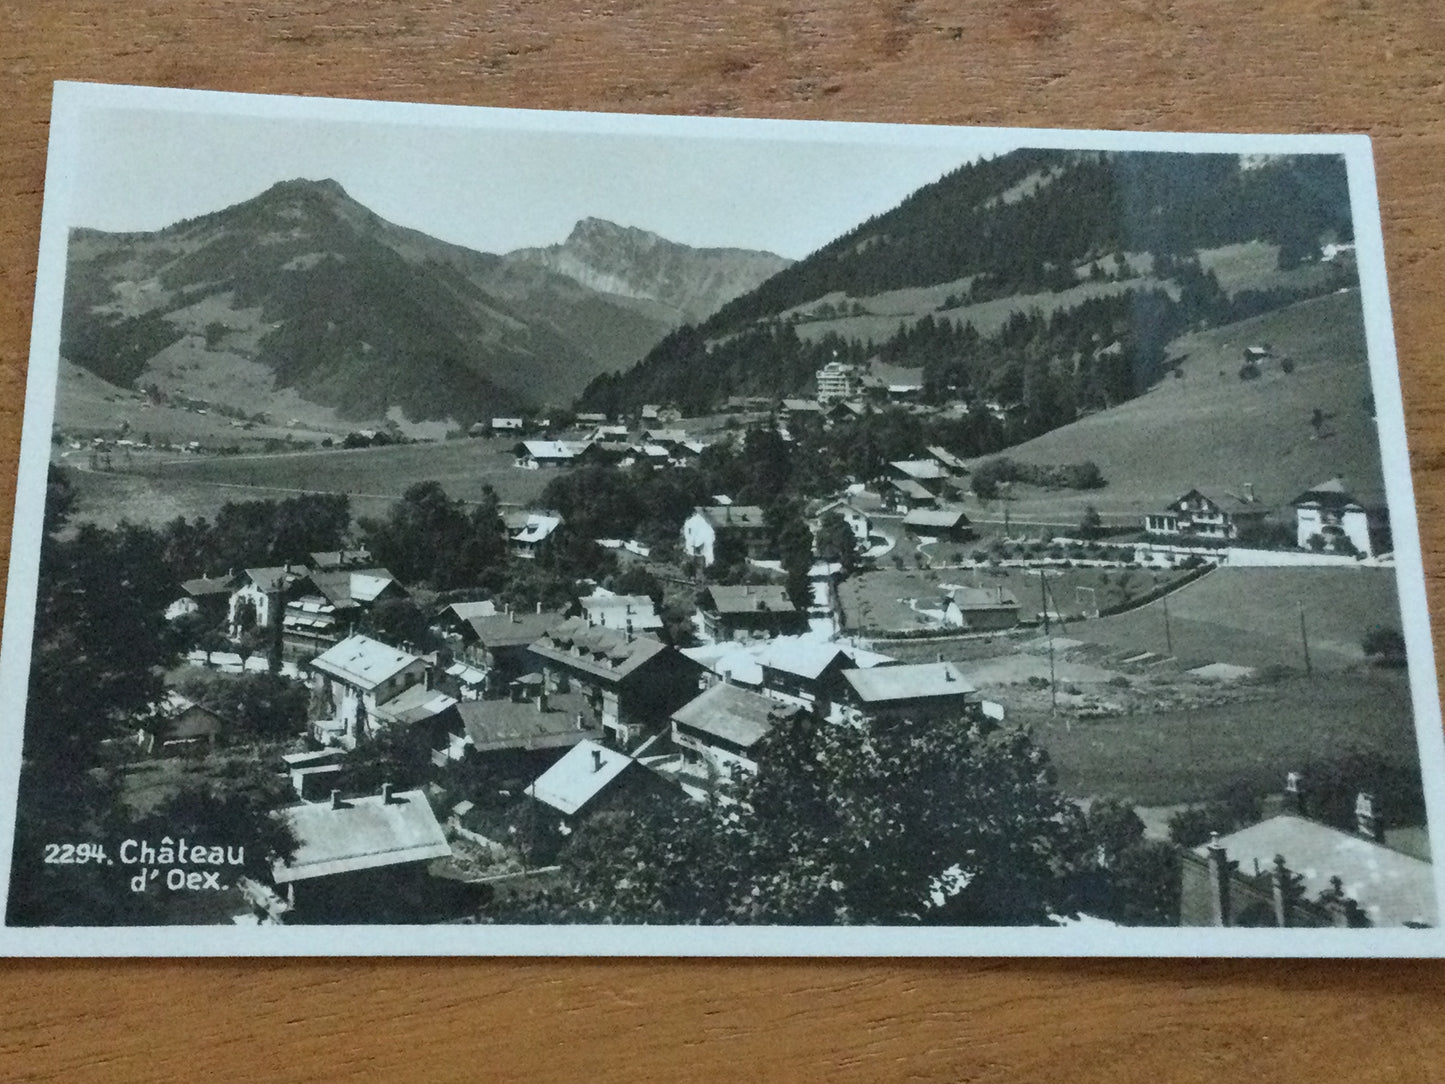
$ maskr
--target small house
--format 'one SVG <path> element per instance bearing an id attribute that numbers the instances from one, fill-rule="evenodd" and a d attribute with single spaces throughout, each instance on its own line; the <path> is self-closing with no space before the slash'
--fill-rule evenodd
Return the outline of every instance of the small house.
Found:
<path id="1" fill-rule="evenodd" d="M 715 563 L 719 540 L 725 537 L 735 543 L 744 555 L 751 558 L 762 557 L 767 549 L 769 534 L 761 507 L 730 504 L 696 508 L 683 524 L 682 539 L 684 552 L 690 557 L 699 560 L 705 568 Z"/>
<path id="2" fill-rule="evenodd" d="M 933 663 L 902 664 L 843 670 L 842 715 L 844 720 L 884 722 L 896 719 L 922 720 L 951 718 L 968 719 L 981 717 L 982 705 L 976 690 L 952 662 L 940 661 Z"/>
<path id="3" fill-rule="evenodd" d="M 1298 546 L 1303 549 L 1318 549 L 1325 552 L 1352 552 L 1366 557 L 1374 555 L 1370 518 L 1365 506 L 1346 491 L 1341 479 L 1335 478 L 1312 487 L 1291 501 L 1296 517 L 1296 534 Z"/>
<path id="4" fill-rule="evenodd" d="M 954 542 L 961 542 L 972 538 L 974 534 L 971 521 L 961 508 L 937 508 L 919 507 L 909 510 L 902 521 L 906 530 L 916 537 L 925 537 Z"/>
<path id="5" fill-rule="evenodd" d="M 946 626 L 973 631 L 987 631 L 1013 628 L 1019 623 L 1019 603 L 1013 592 L 1003 587 L 974 587 L 964 586 L 952 589 L 947 595 L 944 610 L 944 622 Z"/>
<path id="6" fill-rule="evenodd" d="M 807 631 L 807 615 L 798 610 L 784 586 L 775 584 L 745 585 L 712 585 L 704 593 L 701 611 L 704 633 L 715 641 L 786 635 Z"/>

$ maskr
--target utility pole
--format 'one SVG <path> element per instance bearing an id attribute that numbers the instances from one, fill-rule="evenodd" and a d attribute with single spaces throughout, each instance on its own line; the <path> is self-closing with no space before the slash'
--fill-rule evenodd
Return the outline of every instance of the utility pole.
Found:
<path id="1" fill-rule="evenodd" d="M 1298 607 L 1300 630 L 1304 660 L 1307 676 L 1312 676 L 1312 669 L 1305 618 L 1305 613 L 1302 602 L 1298 602 Z"/>
<path id="2" fill-rule="evenodd" d="M 1169 655 L 1173 655 L 1172 646 L 1172 639 L 1168 606 L 1167 593 L 1160 597 L 1163 605 L 1163 610 L 1166 641 L 1166 649 Z"/>

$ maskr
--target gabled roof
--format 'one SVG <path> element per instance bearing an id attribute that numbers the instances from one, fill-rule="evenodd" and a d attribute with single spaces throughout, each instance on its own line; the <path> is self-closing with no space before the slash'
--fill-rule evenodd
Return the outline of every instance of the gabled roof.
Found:
<path id="1" fill-rule="evenodd" d="M 717 530 L 736 529 L 762 529 L 765 525 L 763 509 L 757 506 L 729 504 L 701 507 L 696 509 L 694 514 L 701 516 Z"/>
<path id="2" fill-rule="evenodd" d="M 652 599 L 645 595 L 594 595 L 580 599 L 580 603 L 589 624 L 624 630 L 629 627 L 636 631 L 647 631 L 663 628 L 664 622 L 656 611 Z"/>
<path id="3" fill-rule="evenodd" d="M 242 576 L 264 592 L 269 593 L 281 590 L 307 575 L 309 571 L 307 567 L 302 565 L 253 567 L 243 570 Z"/>
<path id="4" fill-rule="evenodd" d="M 506 750 L 535 750 L 570 747 L 596 733 L 595 715 L 580 693 L 550 695 L 544 709 L 539 709 L 534 699 L 515 701 L 509 699 L 464 701 L 457 705 L 457 712 L 472 746 L 479 752 Z M 583 720 L 580 728 L 577 721 L 579 714 Z"/>
<path id="5" fill-rule="evenodd" d="M 444 608 L 439 616 L 445 616 L 449 615 L 464 621 L 474 617 L 489 617 L 497 615 L 497 608 L 492 600 L 453 603 Z"/>
<path id="6" fill-rule="evenodd" d="M 1363 506 L 1353 496 L 1346 492 L 1342 479 L 1337 477 L 1320 483 L 1296 497 L 1290 504 L 1294 507 L 1309 505 L 1316 505 L 1324 509 L 1339 510 L 1354 508 L 1363 511 Z"/>
<path id="7" fill-rule="evenodd" d="M 1017 598 L 1011 590 L 1001 587 L 986 588 L 982 587 L 963 586 L 954 589 L 951 594 L 951 599 L 962 610 L 1003 609 L 1016 609 L 1018 605 Z"/>
<path id="8" fill-rule="evenodd" d="M 605 747 L 592 740 L 585 739 L 570 750 L 527 789 L 535 799 L 568 816 L 574 815 L 593 800 L 636 761 L 625 754 Z"/>
<path id="9" fill-rule="evenodd" d="M 545 611 L 541 613 L 516 611 L 485 617 L 473 617 L 467 621 L 477 638 L 485 647 L 495 648 L 520 646 L 530 644 L 564 619 L 562 615 L 554 611 Z"/>
<path id="10" fill-rule="evenodd" d="M 864 669 L 845 670 L 842 675 L 859 699 L 866 703 L 882 703 L 954 695 L 959 696 L 977 691 L 952 662 L 931 663 L 902 664 Z"/>
<path id="11" fill-rule="evenodd" d="M 377 705 L 376 714 L 385 721 L 408 725 L 420 722 L 440 714 L 458 703 L 456 699 L 436 689 L 428 689 L 425 684 L 416 684 L 398 694 L 383 704 Z"/>
<path id="12" fill-rule="evenodd" d="M 380 795 L 350 799 L 334 809 L 332 803 L 307 803 L 282 809 L 279 815 L 287 820 L 300 843 L 290 863 L 275 862 L 272 877 L 279 885 L 318 877 L 446 857 L 452 854 L 445 835 L 421 790 L 393 793 L 388 802 Z"/>
<path id="13" fill-rule="evenodd" d="M 907 526 L 929 527 L 951 529 L 967 525 L 971 522 L 962 509 L 952 508 L 920 508 L 909 511 L 905 516 L 903 522 Z"/>
<path id="14" fill-rule="evenodd" d="M 336 644 L 311 662 L 309 666 L 363 689 L 373 689 L 414 663 L 421 661 L 417 657 L 362 634 L 356 634 Z"/>
<path id="15" fill-rule="evenodd" d="M 964 460 L 938 445 L 926 446 L 925 451 L 936 461 L 946 469 L 957 472 L 967 472 L 968 468 Z"/>
<path id="16" fill-rule="evenodd" d="M 887 465 L 894 470 L 916 481 L 930 481 L 947 479 L 950 475 L 935 459 L 921 459 L 919 460 L 892 461 Z"/>
<path id="17" fill-rule="evenodd" d="M 559 623 L 532 645 L 532 650 L 541 657 L 558 662 L 572 669 L 613 682 L 624 680 L 670 649 L 656 638 L 645 635 L 630 635 L 623 631 L 591 626 L 580 616 Z"/>
<path id="18" fill-rule="evenodd" d="M 1431 864 L 1391 849 L 1383 845 L 1297 815 L 1283 813 L 1218 839 L 1231 861 L 1238 861 L 1241 873 L 1273 869 L 1275 855 L 1283 856 L 1290 871 L 1302 877 L 1306 896 L 1313 898 L 1331 887 L 1331 878 L 1340 877 L 1345 894 L 1356 901 L 1376 926 L 1400 926 L 1410 923 L 1439 924 Z M 1207 856 L 1208 844 L 1195 848 L 1196 855 Z"/>
<path id="19" fill-rule="evenodd" d="M 591 447 L 591 441 L 547 440 L 528 440 L 520 443 L 517 448 L 524 454 L 529 455 L 536 459 L 567 460 L 575 458 Z"/>
<path id="20" fill-rule="evenodd" d="M 228 594 L 235 588 L 235 577 L 229 574 L 221 577 L 200 577 L 180 582 L 180 587 L 185 595 L 195 598 L 224 594 Z"/>
<path id="21" fill-rule="evenodd" d="M 523 543 L 538 543 L 550 537 L 562 524 L 562 517 L 538 513 L 509 513 L 504 519 L 512 541 Z"/>
<path id="22" fill-rule="evenodd" d="M 890 479 L 887 484 L 892 488 L 914 499 L 921 500 L 936 500 L 935 495 L 928 490 L 919 482 L 911 478 Z"/>
<path id="23" fill-rule="evenodd" d="M 312 567 L 316 569 L 334 569 L 353 564 L 363 564 L 371 560 L 371 554 L 366 548 L 314 552 L 309 555 Z"/>
<path id="24" fill-rule="evenodd" d="M 791 714 L 799 709 L 788 709 L 768 697 L 723 682 L 713 686 L 674 712 L 672 718 L 678 724 L 725 741 L 737 747 L 748 749 L 767 736 L 780 716 Z"/>
<path id="25" fill-rule="evenodd" d="M 845 662 L 851 662 L 838 644 L 792 637 L 777 639 L 769 643 L 759 655 L 758 662 L 764 668 L 784 672 L 808 679 L 816 679 L 831 665 L 841 659 Z"/>
<path id="26" fill-rule="evenodd" d="M 326 598 L 336 609 L 345 609 L 374 602 L 384 591 L 399 581 L 385 568 L 373 568 L 362 570 L 313 572 L 309 578 L 319 594 Z"/>
<path id="27" fill-rule="evenodd" d="M 777 613 L 796 613 L 796 608 L 783 585 L 714 585 L 706 589 L 714 612 L 720 614 L 736 614 L 760 612 Z"/>

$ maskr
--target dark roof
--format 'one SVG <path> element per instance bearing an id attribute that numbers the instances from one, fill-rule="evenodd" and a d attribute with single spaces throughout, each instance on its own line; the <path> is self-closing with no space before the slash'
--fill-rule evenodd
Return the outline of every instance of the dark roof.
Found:
<path id="1" fill-rule="evenodd" d="M 1307 504 L 1317 504 L 1323 509 L 1341 510 L 1351 507 L 1363 508 L 1359 501 L 1345 491 L 1342 480 L 1335 478 L 1317 485 L 1301 494 L 1290 503 L 1295 507 Z"/>
<path id="2" fill-rule="evenodd" d="M 797 613 L 796 608 L 788 595 L 785 587 L 780 585 L 715 585 L 706 589 L 714 612 L 720 614 L 737 614 L 759 612 L 784 613 Z"/>
<path id="3" fill-rule="evenodd" d="M 516 611 L 487 617 L 473 617 L 466 620 L 482 645 L 494 648 L 520 646 L 530 644 L 564 619 L 562 615 L 554 611 L 545 611 L 541 613 Z"/>
<path id="4" fill-rule="evenodd" d="M 303 565 L 289 565 L 252 568 L 245 569 L 243 575 L 264 592 L 268 593 L 280 590 L 309 574 L 309 569 Z"/>
<path id="5" fill-rule="evenodd" d="M 566 693 L 549 696 L 545 709 L 539 710 L 535 699 L 463 701 L 455 707 L 474 749 L 482 752 L 501 750 L 534 750 L 569 747 L 595 734 L 596 723 L 594 714 L 580 693 Z M 583 724 L 580 729 L 576 723 L 579 713 Z"/>
<path id="6" fill-rule="evenodd" d="M 180 585 L 185 594 L 192 597 L 203 597 L 211 595 L 228 594 L 234 589 L 235 579 L 233 575 L 228 574 L 221 577 L 200 577 L 184 581 Z"/>
<path id="7" fill-rule="evenodd" d="M 620 681 L 629 677 L 654 659 L 670 651 L 677 653 L 654 637 L 589 625 L 584 618 L 576 617 L 559 623 L 532 645 L 532 650 L 540 656 L 581 672 L 610 681 Z"/>
<path id="8" fill-rule="evenodd" d="M 745 690 L 724 682 L 713 686 L 677 710 L 672 717 L 678 724 L 721 739 L 736 747 L 747 749 L 763 739 L 772 729 L 777 719 L 801 709 L 790 709 L 765 696 Z"/>
<path id="9" fill-rule="evenodd" d="M 710 506 L 698 508 L 697 513 L 702 515 L 715 529 L 762 529 L 765 525 L 763 509 L 757 506 L 728 505 L 726 506 Z"/>
<path id="10" fill-rule="evenodd" d="M 191 704 L 177 714 L 169 718 L 160 728 L 165 740 L 189 740 L 220 735 L 225 729 L 226 721 L 214 712 L 198 704 Z"/>
<path id="11" fill-rule="evenodd" d="M 970 520 L 961 508 L 918 508 L 910 511 L 905 515 L 903 522 L 907 526 L 953 529 L 970 524 Z"/>
<path id="12" fill-rule="evenodd" d="M 991 588 L 964 586 L 953 589 L 950 599 L 963 610 L 998 609 L 1016 609 L 1019 603 L 1011 590 L 1000 587 Z"/>
<path id="13" fill-rule="evenodd" d="M 364 548 L 314 552 L 309 555 L 313 567 L 320 569 L 334 569 L 349 565 L 369 562 L 372 558 L 368 549 Z"/>

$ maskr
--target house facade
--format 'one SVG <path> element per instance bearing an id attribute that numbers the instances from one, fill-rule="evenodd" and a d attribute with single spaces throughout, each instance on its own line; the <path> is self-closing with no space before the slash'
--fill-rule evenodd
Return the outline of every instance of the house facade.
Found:
<path id="1" fill-rule="evenodd" d="M 735 771 L 750 774 L 757 773 L 760 750 L 777 722 L 801 709 L 727 683 L 718 683 L 672 713 L 671 737 L 691 774 L 706 781 L 728 779 Z"/>
<path id="2" fill-rule="evenodd" d="M 706 589 L 700 611 L 704 634 L 715 641 L 781 636 L 807 631 L 807 615 L 796 608 L 783 585 L 745 585 L 734 586 L 714 585 Z"/>
<path id="3" fill-rule="evenodd" d="M 903 719 L 916 720 L 959 718 L 972 719 L 982 718 L 982 703 L 975 688 L 952 662 L 881 665 L 868 669 L 852 669 L 843 671 L 843 696 L 839 714 L 844 721 L 859 722 L 866 720 L 877 723 Z"/>
<path id="4" fill-rule="evenodd" d="M 1236 539 L 1242 525 L 1263 520 L 1267 511 L 1251 502 L 1235 500 L 1226 501 L 1210 498 L 1196 489 L 1191 490 L 1159 512 L 1146 514 L 1144 518 L 1144 529 L 1148 534 L 1164 537 L 1183 537 L 1224 542 Z"/>
<path id="5" fill-rule="evenodd" d="M 766 553 L 768 538 L 768 532 L 761 507 L 728 504 L 696 508 L 682 525 L 682 543 L 685 554 L 708 568 L 715 562 L 720 537 L 731 536 L 748 558 L 760 558 Z"/>
<path id="6" fill-rule="evenodd" d="M 944 626 L 974 631 L 1004 630 L 1017 626 L 1019 621 L 1019 602 L 1012 591 L 1002 587 L 964 587 L 954 588 L 945 598 L 944 613 Z"/>
<path id="7" fill-rule="evenodd" d="M 1369 516 L 1365 507 L 1344 489 L 1343 482 L 1336 477 L 1313 487 L 1290 502 L 1296 514 L 1296 534 L 1298 546 L 1303 549 L 1319 548 L 1323 551 L 1336 552 L 1352 550 L 1366 557 L 1374 555 Z"/>
<path id="8" fill-rule="evenodd" d="M 296 595 L 309 576 L 309 569 L 301 564 L 244 569 L 238 577 L 229 597 L 228 608 L 228 625 L 233 638 L 252 628 L 261 629 L 274 628 L 281 622 L 286 601 Z"/>
<path id="9" fill-rule="evenodd" d="M 312 709 L 311 735 L 319 744 L 352 749 L 387 725 L 387 704 L 408 690 L 416 688 L 426 691 L 428 674 L 425 660 L 358 633 L 343 640 L 310 662 Z"/>

